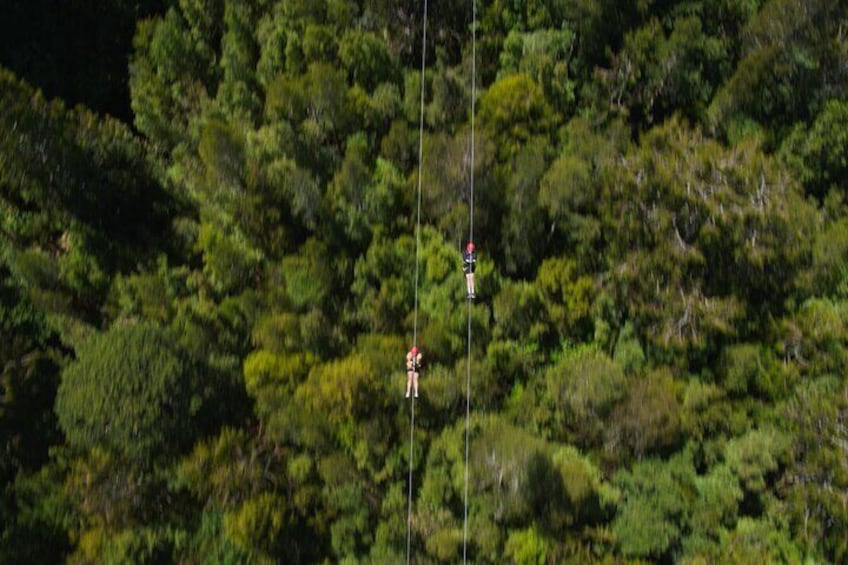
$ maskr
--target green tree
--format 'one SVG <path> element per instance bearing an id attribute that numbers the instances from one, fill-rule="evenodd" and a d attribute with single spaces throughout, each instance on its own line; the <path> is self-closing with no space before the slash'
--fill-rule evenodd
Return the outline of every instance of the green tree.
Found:
<path id="1" fill-rule="evenodd" d="M 797 124 L 783 142 L 780 151 L 781 158 L 788 162 L 795 175 L 804 185 L 807 193 L 823 199 L 828 191 L 835 190 L 843 194 L 848 188 L 848 134 L 845 133 L 848 128 L 848 104 L 839 100 L 828 100 L 810 125 L 803 122 Z"/>
<path id="2" fill-rule="evenodd" d="M 469 130 L 463 127 L 452 136 L 444 133 L 424 134 L 424 169 L 420 171 L 423 190 L 422 197 L 422 215 L 424 219 L 431 218 L 436 219 L 435 223 L 449 241 L 458 243 L 468 237 L 469 205 L 471 196 Z M 474 222 L 476 234 L 486 234 L 487 239 L 492 241 L 492 251 L 497 249 L 498 235 L 501 230 L 500 221 L 503 216 L 503 175 L 495 169 L 494 149 L 490 138 L 484 133 L 477 130 L 475 159 Z M 408 209 L 414 209 L 412 200 Z"/>
<path id="3" fill-rule="evenodd" d="M 762 499 L 768 489 L 768 480 L 773 480 L 774 474 L 788 455 L 789 447 L 788 437 L 774 429 L 752 430 L 740 437 L 729 440 L 725 448 L 725 458 L 727 466 L 736 476 L 742 489 L 746 496 L 753 496 L 760 499 L 747 503 L 755 508 L 764 506 Z"/>
<path id="4" fill-rule="evenodd" d="M 848 241 L 848 222 L 842 218 L 841 212 L 837 212 L 838 218 L 827 222 L 816 232 L 812 245 L 812 255 L 809 267 L 803 272 L 799 274 L 799 291 L 807 295 L 834 298 L 844 298 L 848 289 L 845 269 L 846 245 Z M 842 198 L 832 192 L 829 201 Z"/>
<path id="5" fill-rule="evenodd" d="M 596 447 L 602 442 L 604 429 L 616 404 L 625 398 L 627 381 L 622 369 L 606 355 L 589 347 L 576 349 L 546 371 L 547 397 L 553 404 L 553 415 L 556 426 L 554 437 L 574 442 L 585 447 Z"/>
<path id="6" fill-rule="evenodd" d="M 0 260 L 18 287 L 26 290 L 30 302 L 46 315 L 47 321 L 66 343 L 75 344 L 103 319 L 99 306 L 104 300 L 111 276 L 118 272 L 127 272 L 151 260 L 150 249 L 172 252 L 180 247 L 171 228 L 171 219 L 184 209 L 174 196 L 160 183 L 154 166 L 148 161 L 144 145 L 122 124 L 110 119 L 100 120 L 84 108 L 68 109 L 59 101 L 49 102 L 6 71 L 0 71 L 0 126 L 19 135 L 4 137 L 0 144 L 0 158 L 4 162 L 0 176 L 3 191 L 0 200 L 0 228 L 4 234 Z"/>
<path id="7" fill-rule="evenodd" d="M 791 390 L 796 378 L 794 367 L 781 364 L 771 349 L 761 347 L 751 344 L 737 344 L 724 349 L 722 353 L 722 358 L 719 365 L 719 374 L 723 379 L 723 388 L 731 394 L 746 397 L 756 396 L 767 398 L 781 398 L 787 396 Z"/>
<path id="8" fill-rule="evenodd" d="M 0 562 L 28 561 L 60 561 L 68 546 L 67 534 L 59 520 L 50 520 L 50 512 L 62 513 L 51 502 L 51 496 L 60 499 L 56 485 L 60 480 L 40 471 L 48 466 L 50 448 L 63 442 L 53 409 L 60 371 L 58 351 L 49 346 L 49 332 L 44 319 L 6 277 L 0 277 L 0 373 L 0 448 L 4 455 L 0 461 Z"/>
<path id="9" fill-rule="evenodd" d="M 785 527 L 781 524 L 775 524 L 765 520 L 742 517 L 734 530 L 723 537 L 723 542 L 716 559 L 734 562 L 800 562 L 804 560 L 804 554 L 800 547 L 791 538 Z"/>
<path id="10" fill-rule="evenodd" d="M 564 117 L 570 116 L 576 100 L 573 64 L 571 60 L 576 38 L 574 33 L 569 28 L 551 29 L 550 23 L 547 28 L 531 32 L 520 32 L 516 29 L 512 29 L 505 38 L 499 61 L 500 73 L 507 74 L 522 72 L 526 73 L 542 86 L 546 97 L 557 112 Z"/>
<path id="11" fill-rule="evenodd" d="M 0 521 L 0 562 L 31 562 L 62 561 L 70 553 L 72 533 L 69 526 L 78 516 L 69 497 L 65 495 L 63 483 L 67 467 L 63 460 L 55 464 L 51 461 L 32 473 L 18 472 L 13 484 L 4 484 L 2 502 L 3 517 Z"/>
<path id="12" fill-rule="evenodd" d="M 397 75 L 397 69 L 385 42 L 372 32 L 356 32 L 349 29 L 339 40 L 339 59 L 344 68 L 348 69 L 352 83 L 363 85 L 368 91 L 372 91 L 381 83 L 396 79 Z"/>
<path id="13" fill-rule="evenodd" d="M 511 533 L 506 542 L 504 550 L 506 556 L 510 558 L 512 562 L 523 565 L 530 565 L 537 564 L 542 565 L 548 561 L 548 557 L 551 552 L 550 544 L 544 538 L 540 536 L 536 529 L 532 527 L 526 530 Z"/>
<path id="14" fill-rule="evenodd" d="M 546 150 L 547 142 L 544 138 L 536 137 L 529 141 L 520 151 L 514 161 L 514 169 L 507 179 L 504 194 L 505 199 L 504 206 L 505 215 L 501 236 L 504 259 L 503 271 L 511 274 L 531 273 L 536 265 L 535 256 L 539 247 L 545 239 L 542 213 L 538 204 L 539 182 L 547 167 Z"/>
<path id="15" fill-rule="evenodd" d="M 549 322 L 545 319 L 546 309 L 543 295 L 538 285 L 521 281 L 507 281 L 493 300 L 493 317 L 494 321 L 493 336 L 500 339 L 523 341 L 539 344 L 549 331 Z"/>
<path id="16" fill-rule="evenodd" d="M 824 376 L 804 383 L 797 388 L 795 397 L 786 405 L 782 413 L 791 436 L 790 457 L 785 473 L 784 484 L 790 526 L 799 545 L 808 553 L 829 561 L 842 561 L 848 554 L 848 541 L 845 534 L 848 517 L 846 513 L 845 494 L 848 487 L 848 468 L 845 455 L 846 435 L 842 425 L 846 412 L 845 384 L 840 379 Z"/>
<path id="17" fill-rule="evenodd" d="M 260 98 L 257 93 L 256 69 L 259 49 L 254 32 L 258 18 L 257 9 L 250 4 L 235 2 L 224 2 L 223 25 L 224 29 L 221 44 L 220 62 L 222 81 L 217 90 L 216 100 L 224 111 L 249 121 L 258 116 L 260 108 Z"/>
<path id="18" fill-rule="evenodd" d="M 171 7 L 163 17 L 146 20 L 140 23 L 134 41 L 135 52 L 130 62 L 130 87 L 134 124 L 160 150 L 166 153 L 185 143 L 184 135 L 201 101 L 207 99 L 214 90 L 219 74 L 213 63 L 215 53 L 212 47 L 221 37 L 223 2 L 217 0 L 196 2 L 186 0 L 178 7 Z M 189 111 L 181 113 L 181 108 Z"/>
<path id="19" fill-rule="evenodd" d="M 780 345 L 785 359 L 791 359 L 797 361 L 802 374 L 817 377 L 829 374 L 840 374 L 848 361 L 844 345 L 844 341 L 848 335 L 845 331 L 846 327 L 847 304 L 840 300 L 822 299 L 809 299 L 800 305 L 796 314 L 782 325 Z"/>
<path id="20" fill-rule="evenodd" d="M 158 458 L 173 455 L 186 448 L 202 431 L 197 422 L 191 423 L 204 402 L 204 388 L 187 357 L 164 331 L 153 324 L 143 323 L 127 325 L 118 324 L 105 333 L 93 337 L 80 348 L 76 360 L 64 370 L 56 401 L 56 410 L 61 428 L 72 446 L 83 449 L 101 448 L 141 463 L 149 463 Z"/>
<path id="21" fill-rule="evenodd" d="M 616 228 L 616 237 L 610 242 L 609 253 L 621 267 L 615 270 L 618 288 L 626 297 L 625 307 L 646 342 L 656 348 L 649 354 L 682 349 L 695 353 L 732 335 L 762 335 L 769 321 L 763 314 L 771 307 L 780 314 L 780 301 L 794 292 L 793 282 L 810 254 L 810 235 L 816 220 L 816 211 L 802 198 L 790 177 L 780 175 L 773 161 L 765 155 L 756 143 L 744 142 L 728 148 L 712 142 L 673 119 L 643 138 L 636 161 L 627 167 L 619 188 L 612 188 L 602 216 Z"/>
<path id="22" fill-rule="evenodd" d="M 811 0 L 799 3 L 783 0 L 772 0 L 763 3 L 762 8 L 747 24 L 742 32 L 743 42 L 742 58 L 731 76 L 717 94 L 712 104 L 713 123 L 723 131 L 729 131 L 746 117 L 767 126 L 779 143 L 794 122 L 810 119 L 834 92 L 844 92 L 847 77 L 843 71 L 835 71 L 834 62 L 842 56 L 838 24 L 845 16 L 845 6 L 821 0 Z"/>
<path id="23" fill-rule="evenodd" d="M 606 431 L 606 450 L 622 459 L 633 456 L 639 459 L 648 454 L 666 454 L 671 453 L 681 446 L 682 441 L 680 397 L 683 389 L 667 369 L 661 368 L 649 372 L 641 377 L 630 381 L 625 400 L 616 406 L 610 417 L 610 424 Z"/>
<path id="24" fill-rule="evenodd" d="M 695 477 L 691 462 L 683 455 L 679 455 L 666 462 L 653 458 L 638 463 L 630 470 L 623 470 L 616 474 L 613 481 L 621 491 L 620 507 L 612 526 L 617 545 L 624 556 L 631 558 L 657 559 L 670 558 L 680 549 L 685 529 L 689 521 L 697 491 L 694 484 Z"/>
<path id="25" fill-rule="evenodd" d="M 539 187 L 539 205 L 546 215 L 554 241 L 566 247 L 581 267 L 590 270 L 601 270 L 602 258 L 596 250 L 603 249 L 601 207 L 601 195 L 610 189 L 608 185 L 616 183 L 616 163 L 627 150 L 629 146 L 628 134 L 619 122 L 615 122 L 599 133 L 588 120 L 577 117 L 568 122 L 560 134 L 563 140 L 562 147 L 541 180 Z"/>
<path id="26" fill-rule="evenodd" d="M 255 497 L 245 500 L 236 511 L 225 515 L 223 522 L 225 536 L 237 547 L 247 555 L 249 560 L 261 563 L 274 563 L 276 556 L 281 554 L 286 546 L 286 542 L 284 534 L 286 525 L 286 501 L 282 496 L 269 493 L 264 493 Z"/>
<path id="27" fill-rule="evenodd" d="M 621 50 L 615 54 L 612 69 L 608 80 L 601 83 L 608 89 L 607 96 L 612 107 L 619 108 L 628 115 L 630 121 L 640 129 L 649 124 L 661 122 L 676 111 L 684 112 L 690 119 L 699 120 L 704 114 L 720 76 L 719 69 L 727 55 L 726 47 L 721 40 L 706 35 L 697 16 L 675 18 L 667 30 L 659 19 L 652 19 L 635 31 L 627 33 Z"/>
<path id="28" fill-rule="evenodd" d="M 631 4 L 625 5 L 609 0 L 580 0 L 573 3 L 565 3 L 560 9 L 567 21 L 571 22 L 578 38 L 575 64 L 579 76 L 585 81 L 595 68 L 605 66 L 608 62 L 609 53 L 618 49 L 622 42 L 624 34 L 638 24 L 651 4 Z"/>
<path id="29" fill-rule="evenodd" d="M 521 147 L 535 136 L 549 134 L 554 124 L 554 115 L 539 85 L 526 74 L 516 74 L 505 77 L 490 86 L 481 99 L 479 105 L 479 119 L 492 134 L 496 144 L 496 151 L 499 160 L 507 161 L 515 157 L 520 151 Z"/>
<path id="30" fill-rule="evenodd" d="M 543 262 L 538 270 L 535 285 L 541 291 L 548 318 L 560 341 L 571 339 L 577 341 L 587 340 L 590 330 L 590 315 L 596 293 L 594 281 L 589 276 L 580 274 L 574 261 L 570 259 L 551 257 Z"/>
<path id="31" fill-rule="evenodd" d="M 544 441 L 505 422 L 496 415 L 472 420 L 472 442 L 469 457 L 469 529 L 477 534 L 469 540 L 470 555 L 486 560 L 495 559 L 504 552 L 505 532 L 511 529 L 520 530 L 537 521 L 547 526 L 558 523 L 557 515 L 569 504 L 561 472 L 554 464 Z M 439 438 L 435 440 L 429 453 L 426 471 L 414 522 L 417 536 L 426 536 L 426 550 L 432 557 L 442 561 L 456 559 L 460 553 L 464 482 L 464 462 L 462 445 L 464 425 L 458 425 L 445 429 Z"/>
<path id="32" fill-rule="evenodd" d="M 724 536 L 736 525 L 741 502 L 743 501 L 743 492 L 739 484 L 739 480 L 727 466 L 716 466 L 703 476 L 696 476 L 694 482 L 697 492 L 697 498 L 692 507 L 690 529 L 686 538 L 683 542 L 683 552 L 694 560 L 698 557 L 714 558 L 722 546 Z"/>
<path id="33" fill-rule="evenodd" d="M 375 236 L 366 254 L 357 261 L 352 289 L 358 303 L 357 316 L 365 322 L 372 331 L 381 332 L 402 330 L 405 317 L 414 298 L 413 280 L 415 255 L 414 240 L 409 236 L 401 236 L 392 242 L 379 231 Z"/>
<path id="34" fill-rule="evenodd" d="M 328 190 L 327 196 L 340 232 L 344 234 L 345 240 L 358 247 L 364 247 L 369 241 L 371 221 L 367 214 L 367 203 L 373 166 L 367 152 L 368 148 L 365 136 L 357 133 L 348 140 L 343 161 Z"/>

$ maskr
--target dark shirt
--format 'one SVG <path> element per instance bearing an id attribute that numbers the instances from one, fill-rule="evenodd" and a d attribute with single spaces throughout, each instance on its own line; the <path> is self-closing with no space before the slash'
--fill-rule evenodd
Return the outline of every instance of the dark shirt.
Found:
<path id="1" fill-rule="evenodd" d="M 476 257 L 476 252 L 463 251 L 463 272 L 467 274 L 474 273 L 475 269 Z"/>

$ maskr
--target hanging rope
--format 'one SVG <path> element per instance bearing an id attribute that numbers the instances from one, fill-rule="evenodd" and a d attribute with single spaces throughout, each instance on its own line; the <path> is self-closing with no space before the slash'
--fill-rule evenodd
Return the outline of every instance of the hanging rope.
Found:
<path id="1" fill-rule="evenodd" d="M 415 235 L 416 237 L 415 250 L 413 328 L 413 347 L 417 347 L 418 303 L 419 295 L 419 272 L 421 237 L 421 210 L 422 194 L 423 148 L 425 85 L 426 48 L 427 20 L 428 3 L 424 0 L 423 5 L 421 61 L 420 88 L 419 144 L 418 153 L 417 206 Z M 413 478 L 414 436 L 415 410 L 415 399 L 416 395 L 412 395 L 410 406 L 410 430 L 409 453 L 408 490 L 407 543 L 407 565 L 409 565 L 411 556 L 411 535 Z"/>
<path id="2" fill-rule="evenodd" d="M 471 322 L 471 300 L 467 300 L 467 353 L 465 446 L 464 506 L 463 535 L 463 564 L 467 562 L 468 503 L 469 467 L 469 444 L 470 416 L 471 381 L 471 341 L 472 337 Z M 469 215 L 469 242 L 473 241 L 474 226 L 473 222 L 474 214 L 475 144 L 476 79 L 476 23 L 477 19 L 476 0 L 472 0 L 472 75 L 471 98 L 471 134 L 470 153 L 471 157 L 470 174 Z"/>
<path id="3" fill-rule="evenodd" d="M 410 423 L 409 454 L 408 498 L 407 536 L 407 565 L 410 563 L 411 539 L 412 496 L 413 455 L 414 437 L 415 407 L 415 398 L 413 394 L 410 406 Z"/>

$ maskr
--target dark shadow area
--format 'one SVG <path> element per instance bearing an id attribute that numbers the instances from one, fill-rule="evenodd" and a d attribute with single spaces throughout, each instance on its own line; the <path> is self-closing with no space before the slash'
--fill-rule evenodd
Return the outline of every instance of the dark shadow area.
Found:
<path id="1" fill-rule="evenodd" d="M 142 2 L 135 0 L 5 0 L 2 4 L 2 16 L 0 20 L 0 63 L 43 92 L 47 98 L 61 98 L 71 105 L 82 104 L 101 114 L 109 114 L 127 123 L 131 123 L 128 77 L 128 63 L 137 21 L 165 11 L 171 0 L 151 0 Z"/>

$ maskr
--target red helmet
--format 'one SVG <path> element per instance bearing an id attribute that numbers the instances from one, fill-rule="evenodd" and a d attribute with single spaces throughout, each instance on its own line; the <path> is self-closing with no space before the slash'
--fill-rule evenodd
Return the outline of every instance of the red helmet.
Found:
<path id="1" fill-rule="evenodd" d="M 469 252 L 470 253 L 474 251 L 475 247 L 473 242 L 468 242 L 466 249 L 468 253 Z"/>
<path id="2" fill-rule="evenodd" d="M 413 355 L 417 355 L 418 353 L 419 352 L 417 347 L 413 346 L 411 349 L 411 352 Z"/>

